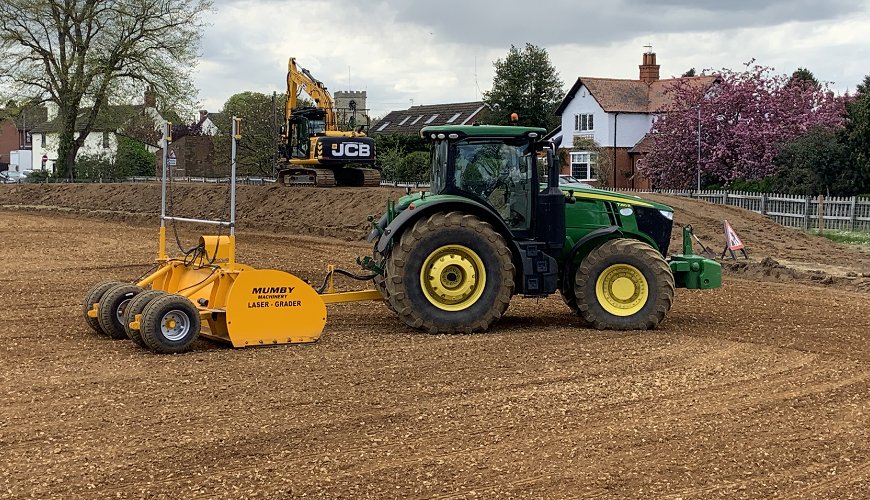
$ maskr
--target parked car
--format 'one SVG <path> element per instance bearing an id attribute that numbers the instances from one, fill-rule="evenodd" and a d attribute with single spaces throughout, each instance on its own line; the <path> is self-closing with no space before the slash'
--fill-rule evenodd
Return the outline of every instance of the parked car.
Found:
<path id="1" fill-rule="evenodd" d="M 578 185 L 584 188 L 593 188 L 593 186 L 581 181 L 570 175 L 563 174 L 559 176 L 559 185 Z"/>
<path id="2" fill-rule="evenodd" d="M 14 183 L 23 182 L 26 177 L 23 172 L 11 171 L 2 171 L 0 174 L 0 182 L 5 183 Z"/>

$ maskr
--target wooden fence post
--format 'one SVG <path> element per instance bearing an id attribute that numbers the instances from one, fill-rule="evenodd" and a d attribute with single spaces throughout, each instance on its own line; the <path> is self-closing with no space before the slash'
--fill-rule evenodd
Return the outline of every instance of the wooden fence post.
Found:
<path id="1" fill-rule="evenodd" d="M 822 233 L 824 229 L 824 195 L 820 194 L 817 201 L 818 207 L 818 227 L 819 233 Z"/>
<path id="2" fill-rule="evenodd" d="M 761 198 L 761 214 L 766 216 L 767 214 L 767 193 L 762 193 Z"/>
<path id="3" fill-rule="evenodd" d="M 809 212 L 810 202 L 810 196 L 806 195 L 804 201 L 804 214 L 803 229 L 808 231 L 809 227 L 810 211 Z"/>
<path id="4" fill-rule="evenodd" d="M 850 217 L 849 224 L 849 230 L 854 231 L 856 216 L 857 207 L 856 204 L 857 196 L 851 196 L 850 210 L 849 217 Z"/>

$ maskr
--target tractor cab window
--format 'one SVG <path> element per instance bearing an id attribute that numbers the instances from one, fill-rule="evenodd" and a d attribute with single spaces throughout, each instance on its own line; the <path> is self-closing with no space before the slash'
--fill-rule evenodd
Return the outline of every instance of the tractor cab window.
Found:
<path id="1" fill-rule="evenodd" d="M 446 185 L 447 158 L 448 150 L 448 142 L 443 140 L 433 143 L 431 153 L 431 160 L 430 191 L 434 194 L 439 194 L 445 189 Z"/>
<path id="2" fill-rule="evenodd" d="M 527 140 L 521 139 L 497 140 L 488 139 L 484 140 L 468 140 L 456 144 L 454 154 L 455 161 L 454 184 L 457 189 L 464 191 L 484 200 L 497 211 L 502 218 L 512 229 L 522 230 L 529 228 L 531 213 L 531 184 L 535 158 Z"/>

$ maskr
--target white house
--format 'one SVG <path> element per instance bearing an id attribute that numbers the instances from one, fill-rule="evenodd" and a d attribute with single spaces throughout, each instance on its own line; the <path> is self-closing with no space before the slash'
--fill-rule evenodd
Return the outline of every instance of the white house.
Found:
<path id="1" fill-rule="evenodd" d="M 100 113 L 77 155 L 91 155 L 102 156 L 110 160 L 114 159 L 117 149 L 120 131 L 125 124 L 138 116 L 145 116 L 145 123 L 153 123 L 156 131 L 162 126 L 164 119 L 156 108 L 156 99 L 154 93 L 146 91 L 144 105 L 126 105 L 108 106 Z M 57 160 L 60 126 L 56 109 L 49 108 L 48 122 L 32 128 L 32 147 L 33 167 L 37 169 L 42 168 L 54 173 Z M 146 148 L 151 152 L 156 152 L 161 149 L 156 145 L 146 143 Z M 77 129 L 83 126 L 82 115 L 75 125 Z"/>
<path id="2" fill-rule="evenodd" d="M 570 165 L 563 169 L 563 173 L 569 173 L 578 179 L 593 183 L 600 181 L 596 165 L 596 154 L 583 148 L 576 148 L 574 139 L 578 137 L 592 139 L 601 150 L 612 151 L 616 166 L 613 179 L 608 179 L 606 184 L 610 186 L 648 188 L 648 181 L 635 174 L 635 164 L 640 155 L 648 152 L 649 140 L 643 141 L 652 126 L 655 115 L 668 107 L 673 102 L 666 91 L 681 80 L 693 85 L 708 87 L 715 83 L 716 77 L 711 76 L 689 77 L 660 80 L 655 52 L 643 53 L 643 64 L 639 65 L 640 78 L 636 80 L 584 77 L 579 77 L 556 110 L 556 114 L 561 116 L 561 127 L 550 134 L 562 147 L 569 150 Z"/>

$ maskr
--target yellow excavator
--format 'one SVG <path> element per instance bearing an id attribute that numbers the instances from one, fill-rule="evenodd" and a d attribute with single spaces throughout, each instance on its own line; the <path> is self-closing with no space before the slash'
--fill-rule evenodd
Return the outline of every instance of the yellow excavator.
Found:
<path id="1" fill-rule="evenodd" d="M 321 187 L 344 186 L 378 186 L 381 180 L 380 173 L 372 167 L 376 159 L 374 139 L 366 136 L 361 127 L 355 130 L 339 130 L 333 100 L 325 85 L 305 69 L 297 66 L 295 58 L 291 57 L 288 64 L 287 83 L 287 95 L 280 149 L 281 158 L 277 174 L 279 183 L 286 185 L 312 185 Z M 301 89 L 314 101 L 315 106 L 297 107 L 297 95 Z"/>

